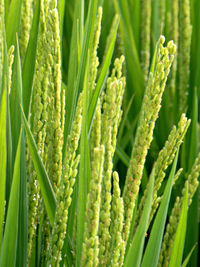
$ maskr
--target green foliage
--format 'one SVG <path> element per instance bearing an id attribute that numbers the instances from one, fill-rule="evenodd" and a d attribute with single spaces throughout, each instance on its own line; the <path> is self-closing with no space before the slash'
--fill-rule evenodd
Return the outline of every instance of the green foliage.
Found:
<path id="1" fill-rule="evenodd" d="M 43 267 L 48 266 L 87 266 L 117 267 L 124 266 L 189 266 L 198 267 L 199 192 L 200 154 L 199 135 L 199 95 L 200 44 L 199 19 L 200 5 L 198 0 L 141 0 L 86 1 L 42 0 L 0 0 L 0 185 L 0 266 L 39 266 Z"/>

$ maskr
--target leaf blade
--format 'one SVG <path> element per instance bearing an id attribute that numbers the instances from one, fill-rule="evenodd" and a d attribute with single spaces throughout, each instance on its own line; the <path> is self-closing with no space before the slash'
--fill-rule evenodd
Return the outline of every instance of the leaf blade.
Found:
<path id="1" fill-rule="evenodd" d="M 51 225 L 53 225 L 56 208 L 56 200 L 52 185 L 50 181 L 47 173 L 40 157 L 38 153 L 36 144 L 27 122 L 27 121 L 24 113 L 22 109 L 23 120 L 28 144 L 32 158 L 37 175 L 41 190 L 44 201 L 46 207 L 47 213 L 49 217 Z"/>
<path id="2" fill-rule="evenodd" d="M 178 156 L 178 152 L 177 152 L 170 174 L 164 193 L 160 206 L 153 225 L 150 236 L 144 255 L 141 267 L 143 267 L 147 266 L 152 267 L 157 266 L 158 261 L 160 252 L 162 239 L 164 230 L 165 222 L 166 220 L 168 207 L 173 183 L 173 180 L 175 173 L 177 162 Z"/>
<path id="3" fill-rule="evenodd" d="M 139 225 L 134 236 L 133 241 L 128 251 L 124 266 L 127 267 L 132 267 L 130 266 L 139 267 L 140 265 L 144 244 L 145 236 L 146 230 L 147 232 L 148 222 L 149 218 L 151 209 L 153 195 L 154 177 L 155 179 L 154 172 L 153 172 L 150 178 L 148 189 L 147 197 L 145 203 L 144 209 L 141 217 Z"/>
<path id="4" fill-rule="evenodd" d="M 13 178 L 11 190 L 9 203 L 8 208 L 4 235 L 2 249 L 1 251 L 0 264 L 1 267 L 8 266 L 10 267 L 15 266 L 17 247 L 18 225 L 18 220 L 19 200 L 19 196 L 20 174 L 20 162 L 21 140 L 21 133 L 20 135 L 17 150 L 14 167 Z"/>
<path id="5" fill-rule="evenodd" d="M 186 233 L 187 219 L 188 198 L 188 184 L 187 182 L 186 191 L 184 197 L 181 213 L 177 229 L 175 236 L 174 244 L 173 245 L 170 259 L 169 263 L 169 267 L 178 266 L 182 265 L 181 264 L 184 246 L 185 237 Z"/>

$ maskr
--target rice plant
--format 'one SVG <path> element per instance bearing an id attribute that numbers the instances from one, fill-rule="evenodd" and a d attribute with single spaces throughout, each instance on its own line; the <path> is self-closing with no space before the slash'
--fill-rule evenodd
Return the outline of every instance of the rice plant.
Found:
<path id="1" fill-rule="evenodd" d="M 0 267 L 29 266 L 53 266 L 152 267 L 198 266 L 199 242 L 199 191 L 200 153 L 199 136 L 200 41 L 199 22 L 200 2 L 196 0 L 109 0 L 70 1 L 60 0 L 0 0 L 0 221 Z"/>

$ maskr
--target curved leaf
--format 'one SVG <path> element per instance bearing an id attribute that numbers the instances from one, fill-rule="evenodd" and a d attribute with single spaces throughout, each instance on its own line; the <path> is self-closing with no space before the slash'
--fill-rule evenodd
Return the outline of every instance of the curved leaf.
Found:
<path id="1" fill-rule="evenodd" d="M 19 201 L 19 197 L 20 175 L 20 163 L 21 141 L 21 132 L 20 135 L 17 150 L 14 167 L 13 178 L 10 195 L 6 220 L 5 230 L 2 247 L 0 261 L 0 267 L 6 267 L 4 266 L 14 267 L 16 263 L 17 240 L 18 232 L 18 221 Z"/>
<path id="2" fill-rule="evenodd" d="M 182 206 L 181 213 L 179 220 L 178 226 L 175 237 L 174 243 L 172 248 L 171 255 L 168 267 L 180 266 L 181 265 L 183 252 L 185 239 L 186 230 L 187 222 L 187 217 L 188 199 L 188 184 L 187 182 L 186 190 Z"/>
<path id="3" fill-rule="evenodd" d="M 166 220 L 169 203 L 172 188 L 173 184 L 173 180 L 176 168 L 178 156 L 178 152 L 177 152 L 170 174 L 164 193 L 163 197 L 153 225 L 148 243 L 145 252 L 141 266 L 144 267 L 148 266 L 149 267 L 153 267 L 157 266 L 158 261 L 160 252 L 164 229 Z"/>
<path id="4" fill-rule="evenodd" d="M 24 113 L 22 109 L 22 111 L 24 126 L 25 130 L 28 144 L 32 158 L 37 175 L 41 190 L 44 201 L 51 225 L 53 225 L 56 207 L 56 200 L 52 186 L 45 168 L 42 162 L 41 158 L 38 153 L 36 144 L 33 136 L 30 130 Z"/>
<path id="5" fill-rule="evenodd" d="M 141 262 L 142 254 L 144 245 L 145 235 L 147 230 L 150 213 L 151 209 L 153 193 L 154 181 L 155 176 L 153 171 L 149 181 L 147 195 L 145 203 L 143 212 L 137 229 L 132 242 L 128 251 L 124 266 L 127 267 L 139 267 Z"/>

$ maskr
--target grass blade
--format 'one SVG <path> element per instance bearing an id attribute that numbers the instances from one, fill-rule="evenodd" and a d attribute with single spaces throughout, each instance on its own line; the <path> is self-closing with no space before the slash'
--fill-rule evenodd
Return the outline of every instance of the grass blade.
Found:
<path id="1" fill-rule="evenodd" d="M 15 161 L 14 168 L 13 178 L 8 209 L 6 221 L 5 230 L 2 247 L 0 261 L 0 267 L 4 267 L 6 266 L 13 267 L 15 266 L 17 247 L 18 225 L 18 221 L 19 201 L 19 197 L 20 175 L 20 162 L 21 140 L 21 134 L 20 134 Z"/>
<path id="2" fill-rule="evenodd" d="M 20 32 L 19 31 L 19 28 L 21 16 L 21 12 L 22 0 L 12 0 L 10 4 L 9 9 L 8 15 L 6 19 L 6 37 L 8 49 L 11 45 L 15 45 L 16 43 L 16 33 Z"/>
<path id="3" fill-rule="evenodd" d="M 16 50 L 16 57 L 15 62 L 13 79 L 12 83 L 11 100 L 10 106 L 11 118 L 12 139 L 12 147 L 13 155 L 12 153 L 13 161 L 14 162 L 16 152 L 18 144 L 18 140 L 20 132 L 21 122 L 21 114 L 20 105 L 22 102 L 22 82 L 21 69 L 21 65 L 19 49 L 18 38 L 16 37 L 17 38 L 16 45 L 17 43 Z"/>
<path id="4" fill-rule="evenodd" d="M 95 20 L 97 11 L 98 1 L 96 0 L 92 0 L 94 1 L 90 1 L 86 25 L 84 33 L 83 44 L 81 53 L 80 62 L 77 78 L 72 92 L 68 90 L 67 92 L 71 92 L 71 96 L 69 98 L 67 93 L 66 97 L 67 101 L 66 106 L 66 110 L 71 112 L 66 112 L 65 133 L 65 140 L 69 133 L 70 133 L 75 111 L 77 99 L 79 93 L 82 89 L 83 87 L 85 71 L 87 63 L 88 57 L 88 51 L 92 51 L 93 39 L 94 34 Z M 65 148 L 66 142 L 64 142 L 64 154 L 65 152 Z M 68 84 L 68 88 L 70 88 L 69 86 Z"/>
<path id="5" fill-rule="evenodd" d="M 26 172 L 27 174 L 26 167 L 26 159 L 25 148 L 26 150 L 25 143 L 25 134 L 23 129 L 22 128 L 21 149 L 20 172 L 20 188 L 19 209 L 19 217 L 18 238 L 17 253 L 16 266 L 20 266 L 22 267 L 27 265 L 27 259 L 28 239 L 28 212 L 27 185 L 27 179 Z"/>
<path id="6" fill-rule="evenodd" d="M 78 204 L 77 221 L 77 247 L 76 266 L 80 266 L 83 240 L 84 228 L 85 215 L 86 201 L 88 187 L 88 183 L 90 179 L 89 164 L 89 149 L 88 138 L 87 121 L 88 99 L 89 99 L 88 82 L 89 62 L 88 62 L 85 75 L 83 94 L 83 107 L 82 124 L 82 128 L 80 146 L 80 166 L 79 170 L 78 191 L 78 200 L 77 206 Z"/>
<path id="7" fill-rule="evenodd" d="M 185 155 L 184 155 L 187 168 L 187 169 L 189 173 L 191 169 L 198 152 L 199 137 L 198 134 L 198 104 L 197 89 L 195 88 L 193 94 L 192 108 L 192 112 L 191 116 L 192 120 L 189 136 L 188 134 L 189 139 L 187 143 L 185 142 L 184 145 L 185 151 Z M 185 244 L 184 251 L 184 257 L 188 254 L 195 243 L 198 243 L 199 230 L 198 211 L 199 203 L 198 199 L 199 193 L 199 189 L 197 189 L 197 191 L 194 196 L 191 204 L 188 211 L 188 215 L 187 228 Z M 197 265 L 198 259 L 198 248 L 196 247 L 190 259 L 189 264 L 192 267 Z"/>
<path id="8" fill-rule="evenodd" d="M 161 244 L 163 236 L 164 228 L 166 220 L 169 203 L 173 182 L 173 180 L 176 168 L 178 156 L 178 151 L 176 157 L 177 158 L 175 158 L 166 187 L 164 193 L 159 209 L 157 214 L 151 231 L 150 238 L 147 245 L 141 266 L 144 267 L 148 266 L 149 267 L 153 267 L 157 266 L 158 261 L 161 247 Z"/>
<path id="9" fill-rule="evenodd" d="M 185 259 L 182 265 L 182 267 L 187 267 L 192 254 L 197 245 L 196 243 L 192 248 L 191 250 Z"/>
<path id="10" fill-rule="evenodd" d="M 187 182 L 186 190 L 183 201 L 181 213 L 179 221 L 178 226 L 176 233 L 175 238 L 172 249 L 169 265 L 169 267 L 178 266 L 180 266 L 182 261 L 182 257 L 183 253 L 184 245 L 186 231 L 187 221 L 187 216 L 188 198 L 188 184 Z"/>
<path id="11" fill-rule="evenodd" d="M 130 267 L 134 266 L 135 267 L 139 267 L 141 263 L 142 254 L 144 245 L 146 230 L 147 232 L 148 223 L 151 209 L 153 193 L 154 181 L 154 172 L 153 172 L 150 178 L 148 187 L 147 191 L 147 195 L 145 204 L 142 216 L 141 217 L 139 225 L 135 234 L 132 242 L 128 251 L 124 266 L 126 267 Z"/>
<path id="12" fill-rule="evenodd" d="M 58 2 L 58 6 L 59 20 L 60 36 L 62 36 L 63 32 L 63 22 L 64 18 L 65 6 L 65 0 L 61 0 L 59 1 Z"/>
<path id="13" fill-rule="evenodd" d="M 83 1 L 75 1 L 75 7 L 73 23 L 72 34 L 70 46 L 69 64 L 68 69 L 68 78 L 67 87 L 68 89 L 65 94 L 66 96 L 66 101 L 65 105 L 66 115 L 65 123 L 64 136 L 64 144 L 63 155 L 65 155 L 65 148 L 68 134 L 69 134 L 71 126 L 69 123 L 70 120 L 74 120 L 69 116 L 74 116 L 74 114 L 70 115 L 67 111 L 72 109 L 69 108 L 73 107 L 72 102 L 74 98 L 77 93 L 73 90 L 74 88 L 75 82 L 77 75 L 79 62 L 80 48 L 81 46 L 82 48 L 81 40 L 80 42 L 83 29 L 83 22 L 84 6 Z M 73 112 L 75 113 L 75 109 Z M 76 98 L 75 101 L 76 103 Z"/>
<path id="14" fill-rule="evenodd" d="M 38 153 L 36 144 L 27 122 L 24 112 L 22 111 L 23 119 L 25 131 L 26 133 L 27 141 L 30 151 L 34 165 L 36 171 L 42 194 L 44 201 L 51 225 L 53 225 L 56 207 L 56 200 L 52 185 L 48 176 L 46 170 Z"/>
<path id="15" fill-rule="evenodd" d="M 6 166 L 7 158 L 6 160 L 7 155 L 6 144 L 6 104 L 6 90 L 5 86 L 6 78 L 4 78 L 4 87 L 2 96 L 1 100 L 0 113 L 0 126 L 1 124 L 0 131 L 0 163 L 1 161 L 0 170 L 0 252 L 1 250 L 1 244 L 3 229 L 4 214 L 5 208 L 5 194 L 6 174 Z"/>

